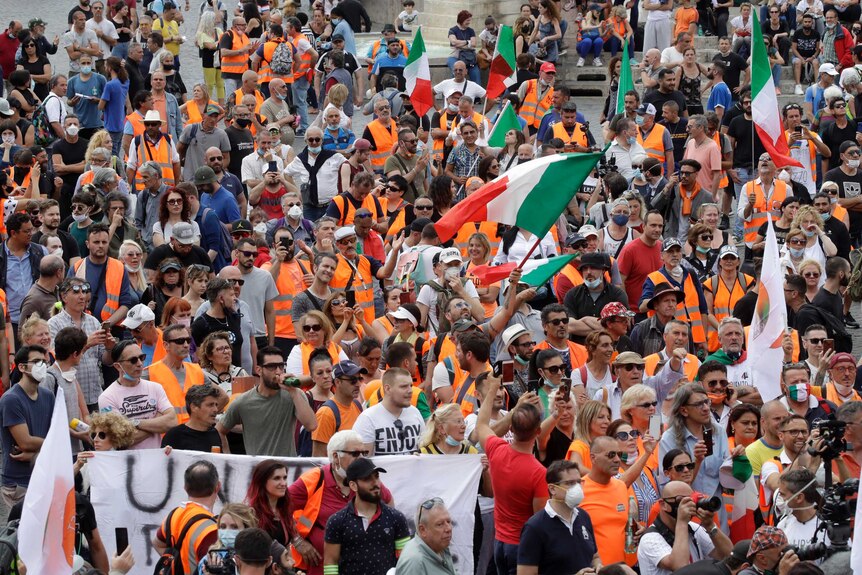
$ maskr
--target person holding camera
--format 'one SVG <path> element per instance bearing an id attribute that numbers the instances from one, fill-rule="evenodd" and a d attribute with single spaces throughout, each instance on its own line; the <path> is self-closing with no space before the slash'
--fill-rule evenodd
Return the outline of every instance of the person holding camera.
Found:
<path id="1" fill-rule="evenodd" d="M 788 542 L 786 535 L 780 528 L 764 525 L 755 531 L 748 552 L 749 567 L 739 573 L 739 575 L 761 575 L 767 572 L 785 575 L 790 572 L 791 568 L 801 562 L 793 549 L 787 550 Z"/>
<path id="2" fill-rule="evenodd" d="M 638 559 L 641 575 L 666 575 L 691 563 L 709 557 L 720 559 L 729 555 L 732 550 L 732 543 L 714 522 L 715 512 L 705 509 L 711 501 L 700 494 L 694 493 L 689 485 L 678 481 L 672 481 L 663 488 L 659 516 L 641 537 L 638 546 Z M 700 524 L 691 521 L 695 516 L 700 520 Z"/>
<path id="3" fill-rule="evenodd" d="M 778 491 L 784 501 L 785 509 L 787 513 L 776 526 L 784 532 L 791 545 L 800 548 L 819 543 L 829 547 L 830 543 L 828 535 L 822 527 L 823 520 L 817 515 L 820 507 L 821 497 L 818 492 L 814 473 L 805 467 L 801 469 L 790 469 L 783 473 L 780 478 Z"/>

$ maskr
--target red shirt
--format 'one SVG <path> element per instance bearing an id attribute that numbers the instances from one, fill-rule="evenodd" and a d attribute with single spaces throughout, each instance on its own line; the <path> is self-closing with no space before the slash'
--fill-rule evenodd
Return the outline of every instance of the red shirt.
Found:
<path id="1" fill-rule="evenodd" d="M 383 239 L 374 229 L 370 230 L 365 238 L 358 238 L 362 245 L 362 254 L 366 256 L 372 257 L 385 264 L 386 258 L 384 247 Z"/>
<path id="2" fill-rule="evenodd" d="M 16 70 L 15 61 L 15 54 L 19 44 L 17 36 L 10 38 L 8 32 L 8 27 L 0 36 L 0 66 L 2 66 L 3 78 L 8 79 L 9 75 Z"/>
<path id="3" fill-rule="evenodd" d="M 494 517 L 496 534 L 495 539 L 501 542 L 515 545 L 519 544 L 521 531 L 524 525 L 534 513 L 533 500 L 537 498 L 548 498 L 548 491 L 545 476 L 546 470 L 533 455 L 516 451 L 504 440 L 493 435 L 487 441 L 485 448 L 491 470 L 491 480 L 495 498 Z"/>
<path id="4" fill-rule="evenodd" d="M 649 274 L 657 270 L 662 266 L 661 253 L 661 243 L 657 242 L 653 247 L 649 247 L 639 238 L 626 244 L 620 253 L 618 260 L 618 266 L 620 274 L 626 277 L 625 288 L 629 300 L 630 310 L 637 312 L 643 286 Z"/>
<path id="5" fill-rule="evenodd" d="M 323 495 L 317 520 L 309 535 L 308 539 L 313 546 L 322 556 L 324 545 L 325 525 L 330 517 L 347 506 L 354 496 L 353 492 L 348 496 L 344 496 L 338 486 L 331 469 L 331 464 L 327 464 L 322 469 L 324 474 Z M 297 479 L 288 489 L 290 500 L 293 509 L 303 509 L 308 499 L 308 493 L 304 483 L 301 479 Z M 392 494 L 385 486 L 381 485 L 381 500 L 390 506 L 392 502 Z M 307 570 L 308 575 L 323 575 L 323 560 L 318 565 Z"/>

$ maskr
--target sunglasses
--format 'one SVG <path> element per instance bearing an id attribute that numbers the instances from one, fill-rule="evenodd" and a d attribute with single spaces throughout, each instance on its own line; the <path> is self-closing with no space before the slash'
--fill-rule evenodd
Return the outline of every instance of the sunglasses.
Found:
<path id="1" fill-rule="evenodd" d="M 729 380 L 716 380 L 714 381 L 704 382 L 707 388 L 711 388 L 720 387 L 724 389 L 729 386 Z"/>
<path id="2" fill-rule="evenodd" d="M 306 141 L 309 143 L 318 143 L 322 141 L 322 138 L 306 138 Z"/>
<path id="3" fill-rule="evenodd" d="M 421 211 L 428 210 L 433 210 L 433 205 L 425 205 L 419 206 L 421 205 L 415 205 L 414 208 L 416 210 L 423 210 Z"/>
<path id="4" fill-rule="evenodd" d="M 690 462 L 692 463 L 680 464 L 672 466 L 672 468 L 675 472 L 680 473 L 684 471 L 693 471 L 695 467 L 695 462 Z"/>
<path id="5" fill-rule="evenodd" d="M 712 241 L 714 237 L 713 235 L 705 234 L 700 236 L 699 235 L 699 239 L 703 241 Z"/>
<path id="6" fill-rule="evenodd" d="M 542 369 L 552 374 L 556 374 L 561 372 L 564 371 L 563 365 L 553 365 L 551 366 L 547 366 L 543 368 Z"/>
<path id="7" fill-rule="evenodd" d="M 168 199 L 167 198 L 166 203 L 170 205 L 180 205 L 184 204 L 182 198 L 171 198 L 173 199 Z"/>
<path id="8" fill-rule="evenodd" d="M 89 284 L 76 284 L 69 287 L 66 291 L 67 294 L 70 291 L 75 294 L 82 293 L 86 294 L 91 293 L 91 288 Z"/>
<path id="9" fill-rule="evenodd" d="M 556 318 L 552 320 L 548 320 L 547 323 L 555 326 L 559 326 L 565 323 L 567 324 L 568 323 L 568 319 L 567 317 L 565 318 Z"/>
<path id="10" fill-rule="evenodd" d="M 642 371 L 644 370 L 644 366 L 640 364 L 625 364 L 627 365 L 618 366 L 620 367 L 627 372 L 629 372 L 635 369 L 641 370 Z"/>
<path id="11" fill-rule="evenodd" d="M 90 433 L 90 436 L 91 440 L 95 440 L 97 438 L 101 440 L 106 440 L 107 438 L 107 433 L 103 431 L 98 431 L 100 432 L 94 432 Z"/>
<path id="12" fill-rule="evenodd" d="M 802 275 L 806 278 L 819 278 L 821 274 L 817 272 L 807 272 Z"/>
<path id="13" fill-rule="evenodd" d="M 614 436 L 617 440 L 622 441 L 626 441 L 630 439 L 636 439 L 642 435 L 639 430 L 634 429 L 629 432 L 621 431 L 617 432 Z"/>
<path id="14" fill-rule="evenodd" d="M 622 454 L 622 452 L 614 451 L 610 451 L 605 454 L 605 455 L 608 459 L 612 459 L 611 460 L 620 458 Z"/>
<path id="15" fill-rule="evenodd" d="M 444 501 L 440 497 L 435 497 L 422 502 L 417 516 L 417 526 L 421 520 L 422 512 L 425 511 L 429 511 L 438 505 L 443 505 Z"/>
<path id="16" fill-rule="evenodd" d="M 342 453 L 350 455 L 355 458 L 366 457 L 370 454 L 370 450 L 339 450 L 339 453 Z"/>
<path id="17" fill-rule="evenodd" d="M 331 305 L 336 306 L 344 305 L 347 303 L 347 299 L 335 299 L 331 301 Z"/>
<path id="18" fill-rule="evenodd" d="M 650 402 L 646 402 L 641 404 L 637 404 L 636 406 L 642 408 L 647 409 L 651 407 L 655 407 L 659 404 L 658 403 L 657 401 L 654 401 Z"/>
<path id="19" fill-rule="evenodd" d="M 261 367 L 269 370 L 284 369 L 284 363 L 278 362 L 277 363 L 261 364 Z"/>
<path id="20" fill-rule="evenodd" d="M 118 363 L 131 363 L 132 365 L 136 365 L 145 361 L 146 355 L 142 354 L 140 355 L 134 356 L 127 358 L 118 360 Z M 131 330 L 134 331 L 136 330 Z"/>
<path id="21" fill-rule="evenodd" d="M 321 330 L 323 325 L 317 324 L 313 325 L 304 325 L 302 329 L 304 333 L 312 332 L 316 332 Z"/>
<path id="22" fill-rule="evenodd" d="M 826 338 L 808 338 L 807 342 L 817 345 L 821 344 Z"/>
<path id="23" fill-rule="evenodd" d="M 170 343 L 176 344 L 179 345 L 185 345 L 190 343 L 192 338 L 188 337 L 184 337 L 186 338 L 177 338 L 169 340 L 166 340 Z"/>
<path id="24" fill-rule="evenodd" d="M 238 249 L 238 253 L 246 257 L 256 257 L 258 252 L 254 251 L 239 251 Z"/>
<path id="25" fill-rule="evenodd" d="M 241 287 L 245 284 L 245 280 L 241 279 L 230 279 L 228 280 L 227 280 L 230 285 L 234 287 L 238 285 Z M 248 255 L 244 252 L 243 251 L 244 255 Z"/>
<path id="26" fill-rule="evenodd" d="M 803 246 L 807 244 L 806 240 L 800 240 L 794 239 L 787 242 L 791 245 L 799 246 Z"/>
<path id="27" fill-rule="evenodd" d="M 699 402 L 691 403 L 684 404 L 688 407 L 699 408 L 706 408 L 710 406 L 711 404 L 711 400 L 707 399 L 705 399 Z"/>

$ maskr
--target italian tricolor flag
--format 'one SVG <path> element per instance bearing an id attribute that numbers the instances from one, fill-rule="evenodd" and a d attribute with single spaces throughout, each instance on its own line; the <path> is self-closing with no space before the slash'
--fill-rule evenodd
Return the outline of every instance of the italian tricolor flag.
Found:
<path id="1" fill-rule="evenodd" d="M 521 268 L 523 273 L 520 282 L 533 286 L 540 286 L 546 283 L 574 258 L 576 254 L 570 254 L 560 257 L 531 259 L 524 262 Z M 495 266 L 486 264 L 472 268 L 469 272 L 471 276 L 479 279 L 482 286 L 487 286 L 507 278 L 511 272 L 518 265 L 515 261 L 501 265 Z"/>
<path id="2" fill-rule="evenodd" d="M 422 118 L 433 106 L 433 97 L 429 62 L 420 27 L 417 31 L 404 70 L 404 74 L 406 82 L 406 91 L 417 114 Z"/>
<path id="3" fill-rule="evenodd" d="M 489 75 L 486 93 L 487 99 L 492 100 L 498 97 L 510 86 L 516 82 L 516 61 L 513 31 L 511 27 L 503 25 L 500 29 L 495 49 L 489 69 Z"/>
<path id="4" fill-rule="evenodd" d="M 481 187 L 451 209 L 435 225 L 440 241 L 445 242 L 456 235 L 463 224 L 468 222 L 489 221 L 518 227 L 541 237 L 545 235 L 565 209 L 604 152 L 582 154 L 578 153 L 552 155 L 521 164 Z"/>
<path id="5" fill-rule="evenodd" d="M 762 33 L 756 12 L 752 10 L 752 111 L 753 121 L 758 135 L 767 153 L 772 157 L 775 164 L 778 168 L 789 166 L 804 167 L 791 157 L 779 110 L 777 97 Z"/>

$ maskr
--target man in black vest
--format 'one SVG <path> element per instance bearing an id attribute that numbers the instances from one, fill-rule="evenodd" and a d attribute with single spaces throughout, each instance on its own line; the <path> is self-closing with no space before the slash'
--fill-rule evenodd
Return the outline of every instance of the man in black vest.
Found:
<path id="1" fill-rule="evenodd" d="M 344 156 L 335 150 L 326 150 L 322 149 L 323 133 L 321 129 L 313 126 L 306 131 L 305 137 L 306 147 L 285 169 L 285 173 L 300 190 L 303 203 L 303 216 L 312 221 L 316 221 L 324 215 L 330 202 L 337 192 L 337 183 L 339 175 L 339 168 L 346 160 Z"/>

